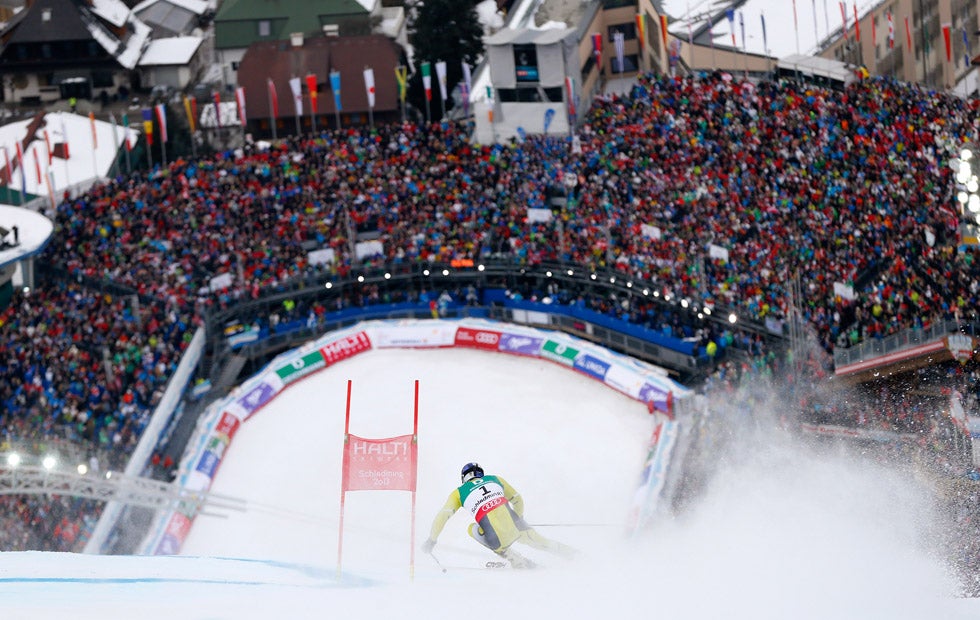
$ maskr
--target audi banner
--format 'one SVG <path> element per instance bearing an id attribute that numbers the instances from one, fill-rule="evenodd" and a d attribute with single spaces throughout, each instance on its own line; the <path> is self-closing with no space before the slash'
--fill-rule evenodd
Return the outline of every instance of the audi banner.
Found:
<path id="1" fill-rule="evenodd" d="M 455 346 L 467 347 L 485 350 L 497 351 L 501 340 L 501 333 L 496 331 L 476 329 L 465 327 L 459 327 L 456 332 L 455 339 Z"/>

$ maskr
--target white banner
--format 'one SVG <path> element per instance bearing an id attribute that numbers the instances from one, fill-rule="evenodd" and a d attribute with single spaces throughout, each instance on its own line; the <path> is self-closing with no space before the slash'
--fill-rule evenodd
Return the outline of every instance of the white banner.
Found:
<path id="1" fill-rule="evenodd" d="M 289 84 L 292 91 L 296 115 L 298 117 L 303 117 L 303 104 L 302 87 L 300 78 L 294 77 L 289 80 Z"/>
<path id="2" fill-rule="evenodd" d="M 375 106 L 375 76 L 372 68 L 365 68 L 363 72 L 368 104 L 369 108 L 373 109 Z"/>
<path id="3" fill-rule="evenodd" d="M 335 259 L 335 251 L 331 248 L 325 248 L 309 252 L 307 256 L 309 264 L 313 265 L 332 264 Z"/>
<path id="4" fill-rule="evenodd" d="M 527 208 L 527 219 L 528 223 L 543 222 L 549 222 L 552 218 L 552 213 L 550 209 L 540 208 Z"/>
<path id="5" fill-rule="evenodd" d="M 662 232 L 660 228 L 656 226 L 644 224 L 641 227 L 641 232 L 644 237 L 651 239 L 658 240 L 662 238 Z"/>
<path id="6" fill-rule="evenodd" d="M 445 61 L 437 61 L 435 65 L 441 96 L 443 100 L 447 100 L 447 87 L 446 80 L 447 82 L 446 73 L 447 70 Z"/>
<path id="7" fill-rule="evenodd" d="M 709 244 L 709 256 L 714 259 L 719 259 L 729 262 L 729 253 L 727 249 L 723 247 L 713 244 Z"/>
<path id="8" fill-rule="evenodd" d="M 835 295 L 850 301 L 854 300 L 856 296 L 852 286 L 839 282 L 834 282 L 833 287 Z"/>
<path id="9" fill-rule="evenodd" d="M 384 250 L 382 242 L 378 240 L 368 241 L 358 242 L 355 246 L 355 254 L 358 260 L 384 254 Z"/>

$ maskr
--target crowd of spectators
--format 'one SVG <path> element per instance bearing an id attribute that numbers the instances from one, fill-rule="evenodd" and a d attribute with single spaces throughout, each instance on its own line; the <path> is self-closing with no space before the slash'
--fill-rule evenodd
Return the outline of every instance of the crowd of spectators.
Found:
<path id="1" fill-rule="evenodd" d="M 743 82 L 716 74 L 695 79 L 641 76 L 631 94 L 597 98 L 578 132 L 582 151 L 573 153 L 565 138 L 533 136 L 496 146 L 473 144 L 465 123 L 405 124 L 323 131 L 316 136 L 288 137 L 270 147 L 175 160 L 163 168 L 108 180 L 80 196 L 67 197 L 51 212 L 57 232 L 40 260 L 69 274 L 17 295 L 0 317 L 0 431 L 10 436 L 55 435 L 92 443 L 124 456 L 136 441 L 192 333 L 208 311 L 232 306 L 301 276 L 345 274 L 360 266 L 496 258 L 524 265 L 559 260 L 590 268 L 615 269 L 675 297 L 727 305 L 751 320 L 783 320 L 797 312 L 809 323 L 823 352 L 943 319 L 974 321 L 980 293 L 980 270 L 974 249 L 958 250 L 951 159 L 977 136 L 977 103 L 887 79 L 866 80 L 839 92 L 795 82 Z M 634 299 L 557 297 L 559 303 L 576 303 L 682 336 L 737 341 L 757 359 L 719 367 L 720 379 L 776 369 L 781 362 L 759 340 L 736 332 L 695 331 L 659 306 Z M 278 320 L 323 316 L 324 306 L 290 307 Z M 358 230 L 381 243 L 379 254 L 357 257 Z M 133 293 L 124 297 L 81 285 L 80 281 L 106 281 Z M 566 174 L 577 179 L 566 206 L 555 206 L 550 198 L 566 186 Z M 527 208 L 551 208 L 555 215 L 549 222 L 527 217 Z M 332 250 L 333 262 L 313 261 L 310 250 Z M 369 296 L 339 304 L 383 301 Z M 800 297 L 790 294 L 793 281 L 800 284 Z"/>

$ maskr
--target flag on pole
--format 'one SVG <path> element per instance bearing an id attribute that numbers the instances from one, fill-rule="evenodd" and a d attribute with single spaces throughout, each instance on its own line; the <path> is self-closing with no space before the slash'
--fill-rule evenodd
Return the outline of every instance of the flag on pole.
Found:
<path id="1" fill-rule="evenodd" d="M 489 106 L 488 109 L 488 116 L 489 122 L 493 123 L 494 117 L 494 113 L 493 108 L 494 102 L 493 87 L 489 85 L 486 88 L 487 98 Z"/>
<path id="2" fill-rule="evenodd" d="M 726 15 L 729 22 L 731 39 L 733 48 L 737 47 L 736 40 L 735 29 L 735 16 L 734 9 L 730 8 L 726 10 Z"/>
<path id="3" fill-rule="evenodd" d="M 369 67 L 364 69 L 363 74 L 368 103 L 369 108 L 373 109 L 375 106 L 375 76 L 372 68 Z"/>
<path id="4" fill-rule="evenodd" d="M 89 117 L 92 135 L 93 149 L 98 149 L 98 139 L 97 134 L 96 123 L 95 119 L 94 112 L 90 111 L 89 113 Z"/>
<path id="5" fill-rule="evenodd" d="M 462 65 L 463 80 L 462 87 L 463 89 L 462 96 L 464 108 L 464 115 L 468 116 L 468 107 L 471 89 L 472 89 L 472 79 L 471 70 L 468 64 L 463 60 Z"/>
<path id="6" fill-rule="evenodd" d="M 9 185 L 13 180 L 13 168 L 8 154 L 7 147 L 4 145 L 0 147 L 2 150 L 4 158 L 3 177 L 3 181 Z"/>
<path id="7" fill-rule="evenodd" d="M 447 69 L 445 61 L 437 61 L 435 64 L 437 79 L 439 85 L 441 97 L 444 102 L 447 98 L 447 80 L 446 71 Z"/>
<path id="8" fill-rule="evenodd" d="M 110 113 L 110 119 L 112 127 L 113 147 L 114 149 L 117 148 L 118 142 L 118 125 L 114 115 L 111 111 Z"/>
<path id="9" fill-rule="evenodd" d="M 68 160 L 70 157 L 69 144 L 68 133 L 65 124 L 64 120 L 64 116 L 62 114 L 61 119 L 61 127 L 63 144 L 64 154 L 64 159 Z"/>
<path id="10" fill-rule="evenodd" d="M 667 51 L 667 26 L 668 24 L 666 15 L 661 14 L 659 17 L 662 40 L 664 52 L 666 55 Z"/>
<path id="11" fill-rule="evenodd" d="M 421 71 L 426 100 L 430 102 L 432 98 L 431 77 L 431 65 L 427 60 L 421 64 Z"/>
<path id="12" fill-rule="evenodd" d="M 216 127 L 219 131 L 222 127 L 221 118 L 221 98 L 220 91 L 216 90 L 213 95 L 214 103 L 215 107 Z"/>
<path id="13" fill-rule="evenodd" d="M 888 27 L 888 46 L 890 49 L 894 48 L 894 29 L 893 16 L 890 10 L 887 15 Z"/>
<path id="14" fill-rule="evenodd" d="M 966 68 L 969 68 L 971 64 L 971 51 L 966 28 L 963 25 L 962 32 L 962 37 L 964 45 L 964 63 Z"/>
<path id="15" fill-rule="evenodd" d="M 341 75 L 339 70 L 332 70 L 329 75 L 334 102 L 336 111 L 338 112 L 342 110 L 342 101 L 341 97 L 342 93 L 341 86 Z"/>
<path id="16" fill-rule="evenodd" d="M 128 115 L 127 113 L 123 113 L 122 120 L 122 124 L 124 128 L 124 144 L 127 151 L 131 151 L 133 146 L 130 140 L 130 133 Z"/>
<path id="17" fill-rule="evenodd" d="M 872 15 L 871 23 L 872 31 L 872 46 L 876 46 L 877 42 L 876 29 L 876 18 Z"/>
<path id="18" fill-rule="evenodd" d="M 303 102 L 301 86 L 301 82 L 298 77 L 294 77 L 289 80 L 289 84 L 293 95 L 294 106 L 296 117 L 298 118 L 303 116 Z"/>
<path id="19" fill-rule="evenodd" d="M 159 132 L 161 144 L 166 144 L 168 141 L 167 122 L 165 105 L 161 103 L 155 105 L 156 116 L 160 127 L 160 132 Z"/>
<path id="20" fill-rule="evenodd" d="M 183 100 L 184 109 L 186 117 L 187 117 L 189 130 L 192 135 L 196 130 L 196 98 L 193 96 L 185 96 Z"/>
<path id="21" fill-rule="evenodd" d="M 856 41 L 860 41 L 861 37 L 860 36 L 860 31 L 858 9 L 855 0 L 853 4 L 853 8 L 855 23 L 854 25 Z"/>
<path id="22" fill-rule="evenodd" d="M 839 2 L 839 6 L 842 18 L 842 32 L 845 39 L 849 38 L 848 30 L 847 15 L 846 7 L 845 2 L 842 0 Z"/>
<path id="23" fill-rule="evenodd" d="M 565 79 L 565 84 L 567 101 L 569 118 L 574 120 L 576 114 L 575 95 L 575 88 L 574 79 L 568 75 Z"/>
<path id="24" fill-rule="evenodd" d="M 407 77 L 408 69 L 404 66 L 400 65 L 394 68 L 399 92 L 399 98 L 402 103 L 404 103 L 407 95 Z"/>
<path id="25" fill-rule="evenodd" d="M 760 12 L 760 16 L 762 32 L 764 47 L 764 53 L 768 54 L 767 32 L 765 19 L 764 14 Z M 795 12 L 795 0 L 794 2 L 794 14 Z"/>
<path id="26" fill-rule="evenodd" d="M 741 32 L 742 44 L 743 51 L 747 48 L 747 44 L 745 32 L 744 15 L 744 11 L 739 11 L 739 23 Z"/>
<path id="27" fill-rule="evenodd" d="M 616 72 L 620 73 L 624 72 L 624 33 L 618 31 L 613 34 L 614 44 L 617 62 Z"/>
<path id="28" fill-rule="evenodd" d="M 911 31 L 909 23 L 909 19 L 906 15 L 904 19 L 905 24 L 905 28 L 907 37 L 907 48 L 910 53 L 913 49 L 912 44 L 912 38 Z"/>
<path id="29" fill-rule="evenodd" d="M 20 140 L 16 141 L 16 149 L 18 165 L 20 170 L 21 182 L 21 191 L 22 195 L 26 194 L 26 176 L 24 162 L 24 157 Z"/>
<path id="30" fill-rule="evenodd" d="M 943 33 L 947 62 L 950 63 L 952 58 L 951 39 L 951 23 L 945 23 L 941 26 Z"/>
<path id="31" fill-rule="evenodd" d="M 244 87 L 238 86 L 235 91 L 236 100 L 238 111 L 239 119 L 242 127 L 245 128 L 247 124 L 247 117 L 246 106 L 245 91 Z"/>
<path id="32" fill-rule="evenodd" d="M 279 119 L 279 113 L 278 98 L 275 84 L 271 78 L 267 78 L 267 85 L 270 107 L 270 111 L 272 115 L 273 119 Z"/>
<path id="33" fill-rule="evenodd" d="M 600 33 L 592 33 L 591 38 L 594 58 L 600 74 L 602 70 L 602 63 L 601 59 L 602 53 L 602 37 Z"/>
<path id="34" fill-rule="evenodd" d="M 39 187 L 41 185 L 42 181 L 41 169 L 39 159 L 38 153 L 38 149 L 36 146 L 33 150 L 34 165 L 36 173 L 36 181 Z"/>
<path id="35" fill-rule="evenodd" d="M 47 128 L 45 128 L 43 132 L 46 149 L 47 154 L 48 158 L 48 166 L 50 167 L 53 161 L 53 153 L 50 140 L 49 135 Z M 965 36 L 965 30 L 964 33 Z"/>
<path id="36" fill-rule="evenodd" d="M 645 20 L 643 13 L 637 13 L 635 16 L 636 25 L 638 37 L 641 49 L 646 45 Z"/>
<path id="37" fill-rule="evenodd" d="M 318 112 L 318 88 L 316 75 L 311 73 L 305 76 L 305 82 L 309 95 L 311 107 L 311 115 L 316 115 Z M 338 94 L 335 92 L 335 99 L 338 99 Z M 339 72 L 337 72 L 338 80 L 339 82 Z"/>
<path id="38" fill-rule="evenodd" d="M 153 113 L 151 109 L 142 109 L 141 113 L 143 122 L 144 132 L 146 137 L 147 147 L 152 146 L 153 142 Z"/>

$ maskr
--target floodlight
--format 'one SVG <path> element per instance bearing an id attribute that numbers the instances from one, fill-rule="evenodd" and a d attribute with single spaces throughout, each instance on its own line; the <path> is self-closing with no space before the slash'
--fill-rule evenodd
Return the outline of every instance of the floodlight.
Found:
<path id="1" fill-rule="evenodd" d="M 12 467 L 16 467 L 20 464 L 22 459 L 20 455 L 16 453 L 12 453 L 8 455 L 7 460 L 8 465 Z"/>
<path id="2" fill-rule="evenodd" d="M 54 456 L 48 455 L 42 460 L 42 464 L 45 469 L 49 471 L 53 469 L 57 464 L 57 460 Z"/>

